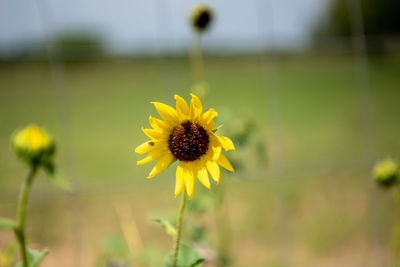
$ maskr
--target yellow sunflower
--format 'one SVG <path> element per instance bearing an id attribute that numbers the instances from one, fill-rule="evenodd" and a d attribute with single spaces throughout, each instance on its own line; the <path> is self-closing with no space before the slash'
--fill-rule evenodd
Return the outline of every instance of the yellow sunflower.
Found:
<path id="1" fill-rule="evenodd" d="M 185 187 L 190 200 L 193 194 L 195 180 L 196 176 L 206 188 L 210 189 L 210 184 L 208 172 L 216 183 L 219 183 L 220 175 L 220 165 L 229 171 L 234 172 L 233 168 L 225 156 L 221 152 L 222 148 L 226 151 L 235 149 L 232 141 L 228 138 L 214 133 L 215 124 L 213 120 L 218 114 L 214 109 L 210 109 L 204 113 L 202 104 L 199 98 L 195 95 L 191 94 L 192 98 L 189 106 L 182 97 L 175 95 L 176 105 L 176 109 L 162 103 L 152 101 L 162 120 L 150 116 L 149 121 L 152 129 L 146 129 L 142 128 L 142 130 L 151 140 L 139 145 L 135 150 L 136 153 L 143 154 L 150 152 L 144 159 L 137 161 L 137 165 L 142 165 L 157 159 L 158 161 L 153 168 L 147 178 L 151 178 L 165 169 L 175 160 L 179 161 L 176 172 L 175 197 L 179 195 Z"/>

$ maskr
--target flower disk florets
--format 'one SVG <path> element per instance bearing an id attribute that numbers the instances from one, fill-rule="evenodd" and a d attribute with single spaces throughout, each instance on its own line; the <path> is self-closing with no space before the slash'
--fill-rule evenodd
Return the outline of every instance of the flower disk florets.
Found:
<path id="1" fill-rule="evenodd" d="M 182 161 L 193 161 L 198 159 L 207 152 L 209 143 L 209 137 L 206 130 L 198 124 L 190 121 L 187 121 L 174 128 L 169 138 L 168 142 L 169 148 L 174 157 Z"/>
<path id="2" fill-rule="evenodd" d="M 149 116 L 149 122 L 152 128 L 148 129 L 142 128 L 143 132 L 151 139 L 135 148 L 135 152 L 139 154 L 144 154 L 149 153 L 142 159 L 137 161 L 137 165 L 141 165 L 157 160 L 157 162 L 150 172 L 147 178 L 152 178 L 170 166 L 172 162 L 177 161 L 179 162 L 176 168 L 175 191 L 175 196 L 178 196 L 184 189 L 191 200 L 193 194 L 195 181 L 197 177 L 204 187 L 211 189 L 211 184 L 209 178 L 209 173 L 213 179 L 218 185 L 220 178 L 220 166 L 229 171 L 234 172 L 233 168 L 222 152 L 222 148 L 226 151 L 235 149 L 233 142 L 227 136 L 221 136 L 215 133 L 215 124 L 213 120 L 218 114 L 212 107 L 203 113 L 203 106 L 199 98 L 195 95 L 191 94 L 192 98 L 189 105 L 183 98 L 178 95 L 174 95 L 176 102 L 176 109 L 163 103 L 157 102 L 152 102 L 161 118 L 159 119 Z"/>
<path id="3" fill-rule="evenodd" d="M 373 171 L 374 173 L 374 177 L 377 183 L 382 186 L 388 188 L 400 182 L 400 177 L 399 166 L 392 158 L 388 158 L 381 161 L 376 164 Z"/>
<path id="4" fill-rule="evenodd" d="M 193 7 L 190 14 L 190 20 L 192 25 L 197 31 L 202 32 L 206 30 L 210 24 L 213 18 L 213 14 L 212 9 L 205 5 L 199 5 L 194 7 Z"/>
<path id="5" fill-rule="evenodd" d="M 55 147 L 53 142 L 50 136 L 42 129 L 35 125 L 31 125 L 16 133 L 13 137 L 12 141 L 12 145 L 14 149 L 17 156 L 24 162 L 28 164 L 32 164 L 36 165 L 49 163 L 55 151 Z"/>

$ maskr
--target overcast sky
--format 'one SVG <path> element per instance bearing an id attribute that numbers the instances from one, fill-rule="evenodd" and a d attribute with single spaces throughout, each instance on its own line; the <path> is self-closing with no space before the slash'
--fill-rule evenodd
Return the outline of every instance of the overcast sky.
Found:
<path id="1" fill-rule="evenodd" d="M 196 3 L 207 3 L 215 9 L 216 19 L 211 30 L 204 37 L 205 46 L 209 49 L 234 51 L 245 50 L 249 51 L 262 49 L 273 44 L 281 49 L 293 48 L 297 49 L 305 46 L 313 26 L 322 15 L 328 1 L 314 0 L 223 0 L 205 1 L 183 0 L 0 0 L 0 49 L 13 48 L 30 44 L 33 41 L 39 41 L 53 33 L 74 30 L 83 30 L 95 32 L 103 37 L 111 51 L 118 53 L 131 51 L 142 52 L 149 52 L 184 49 L 187 45 L 191 32 L 187 22 L 189 8 Z"/>

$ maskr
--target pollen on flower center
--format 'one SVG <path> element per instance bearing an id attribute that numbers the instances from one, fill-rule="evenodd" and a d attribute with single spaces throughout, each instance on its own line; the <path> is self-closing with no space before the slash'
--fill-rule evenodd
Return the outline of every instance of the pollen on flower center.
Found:
<path id="1" fill-rule="evenodd" d="M 174 156 L 178 159 L 182 161 L 193 161 L 198 159 L 207 152 L 209 143 L 209 137 L 206 130 L 201 126 L 196 123 L 189 121 L 187 121 L 174 128 L 168 139 L 169 149 Z"/>

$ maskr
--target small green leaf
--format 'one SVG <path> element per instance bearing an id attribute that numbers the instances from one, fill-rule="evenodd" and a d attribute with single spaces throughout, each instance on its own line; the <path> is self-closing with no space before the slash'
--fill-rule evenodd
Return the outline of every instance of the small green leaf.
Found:
<path id="1" fill-rule="evenodd" d="M 59 173 L 54 164 L 50 161 L 46 161 L 42 163 L 42 166 L 49 176 L 51 182 L 56 186 L 67 191 L 72 192 L 72 186 L 68 180 L 61 175 Z"/>
<path id="2" fill-rule="evenodd" d="M 222 124 L 216 127 L 216 128 L 211 131 L 214 133 L 215 133 L 224 125 Z"/>
<path id="3" fill-rule="evenodd" d="M 66 177 L 61 176 L 57 171 L 52 174 L 50 174 L 50 181 L 56 186 L 69 192 L 72 192 L 73 190 L 71 183 L 65 178 Z"/>
<path id="4" fill-rule="evenodd" d="M 28 249 L 28 263 L 29 267 L 38 267 L 45 257 L 45 256 L 50 252 L 46 249 L 41 252 L 32 249 Z M 14 266 L 17 267 L 21 267 L 23 266 L 22 261 L 20 261 Z"/>
<path id="5" fill-rule="evenodd" d="M 202 264 L 205 260 L 202 258 L 199 259 L 191 265 L 188 267 L 194 267 L 201 266 L 201 262 Z"/>
<path id="6" fill-rule="evenodd" d="M 177 231 L 175 227 L 168 221 L 165 219 L 154 219 L 153 221 L 158 223 L 163 227 L 167 234 L 168 234 L 174 237 L 177 235 Z"/>
<path id="7" fill-rule="evenodd" d="M 42 161 L 42 165 L 46 171 L 50 176 L 53 176 L 55 174 L 56 170 L 55 166 L 52 161 L 47 160 L 43 162 Z"/>
<path id="8" fill-rule="evenodd" d="M 42 262 L 45 257 L 45 256 L 50 252 L 46 249 L 41 252 L 40 252 L 33 250 L 29 250 L 29 254 L 31 255 L 31 259 L 32 263 L 31 262 L 32 267 L 37 267 Z"/>
<path id="9" fill-rule="evenodd" d="M 16 227 L 16 223 L 12 220 L 4 218 L 0 218 L 0 229 L 3 230 L 11 230 L 15 228 Z"/>
<path id="10" fill-rule="evenodd" d="M 201 265 L 204 261 L 204 259 L 200 257 L 200 255 L 196 249 L 192 246 L 186 243 L 182 242 L 180 243 L 178 257 L 176 267 L 194 267 L 201 266 Z M 172 265 L 173 256 L 173 252 L 170 252 L 167 256 L 163 264 L 163 267 L 171 267 Z"/>

